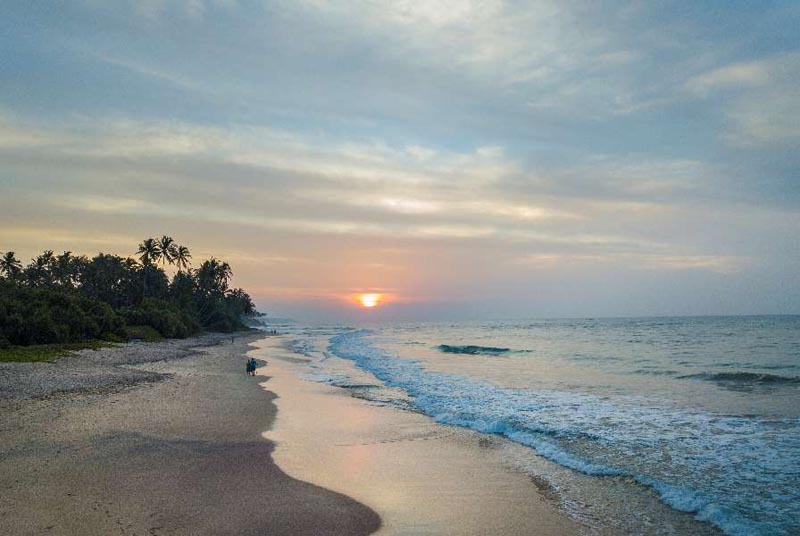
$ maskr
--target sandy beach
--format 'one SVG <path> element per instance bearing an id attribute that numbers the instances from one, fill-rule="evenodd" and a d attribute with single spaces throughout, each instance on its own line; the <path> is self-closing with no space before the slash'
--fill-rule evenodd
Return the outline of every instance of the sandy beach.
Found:
<path id="1" fill-rule="evenodd" d="M 537 486 L 530 477 L 504 463 L 508 449 L 526 450 L 501 439 L 460 428 L 440 425 L 418 413 L 385 406 L 354 396 L 348 390 L 302 379 L 308 371 L 302 358 L 284 347 L 285 340 L 271 338 L 258 341 L 250 355 L 270 361 L 260 371 L 269 378 L 262 386 L 277 395 L 278 416 L 272 428 L 263 435 L 277 444 L 273 457 L 280 467 L 292 476 L 350 496 L 374 509 L 382 517 L 381 535 L 568 535 L 580 533 L 584 528 L 573 521 L 548 498 L 548 490 Z M 357 378 L 358 371 L 351 369 L 349 373 Z"/>
<path id="2" fill-rule="evenodd" d="M 250 334 L 232 339 L 222 336 L 85 351 L 50 364 L 3 364 L 2 413 L 0 448 L 0 517 L 4 534 L 117 534 L 136 535 L 191 534 L 453 534 L 575 534 L 579 528 L 561 512 L 527 478 L 502 468 L 492 443 L 467 431 L 446 429 L 417 414 L 379 407 L 355 398 L 343 390 L 299 379 L 291 367 L 296 358 L 283 348 L 281 338 Z M 253 356 L 268 361 L 255 379 L 244 375 L 243 364 L 248 348 Z"/>
<path id="3" fill-rule="evenodd" d="M 271 426 L 277 413 L 272 396 L 244 374 L 244 352 L 257 335 L 239 336 L 233 345 L 229 336 L 210 336 L 200 339 L 125 346 L 63 358 L 54 364 L 4 364 L 0 376 L 0 415 L 0 524 L 4 535 L 53 535 L 272 534 L 369 534 L 381 524 L 376 513 L 348 497 L 289 477 L 272 461 L 273 444 L 260 436 Z"/>

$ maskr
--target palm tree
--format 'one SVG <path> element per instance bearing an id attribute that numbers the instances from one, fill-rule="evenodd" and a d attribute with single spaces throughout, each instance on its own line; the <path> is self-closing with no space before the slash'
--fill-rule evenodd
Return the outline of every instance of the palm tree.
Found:
<path id="1" fill-rule="evenodd" d="M 20 261 L 15 258 L 15 252 L 11 251 L 7 251 L 0 259 L 0 268 L 8 280 L 16 280 L 22 270 L 22 265 Z"/>
<path id="2" fill-rule="evenodd" d="M 201 291 L 207 294 L 224 294 L 228 287 L 228 281 L 232 275 L 232 270 L 228 263 L 212 257 L 211 259 L 204 261 L 194 273 L 197 284 Z"/>
<path id="3" fill-rule="evenodd" d="M 139 263 L 134 259 L 129 257 L 125 259 L 124 259 L 123 263 L 125 267 L 125 269 L 129 272 L 134 272 L 138 269 L 139 265 Z"/>
<path id="4" fill-rule="evenodd" d="M 226 301 L 232 303 L 234 311 L 238 316 L 247 315 L 247 316 L 255 314 L 255 307 L 250 296 L 242 288 L 236 288 L 227 292 Z"/>
<path id="5" fill-rule="evenodd" d="M 51 250 L 45 250 L 42 254 L 35 259 L 36 264 L 43 269 L 48 269 L 51 267 L 55 260 L 54 252 Z"/>
<path id="6" fill-rule="evenodd" d="M 174 264 L 175 260 L 174 258 L 176 246 L 172 237 L 171 237 L 165 235 L 158 241 L 158 245 L 160 250 L 160 260 L 164 265 L 169 264 Z"/>
<path id="7" fill-rule="evenodd" d="M 158 261 L 162 254 L 161 249 L 157 240 L 152 238 L 147 238 L 139 245 L 137 253 L 141 262 L 145 266 L 149 266 Z"/>
<path id="8" fill-rule="evenodd" d="M 223 261 L 217 265 L 216 277 L 218 288 L 224 293 L 228 288 L 228 281 L 233 275 L 231 267 L 228 263 Z"/>
<path id="9" fill-rule="evenodd" d="M 72 255 L 72 251 L 65 251 L 60 255 L 58 255 L 55 259 L 53 267 L 53 274 L 55 282 L 62 286 L 73 286 L 73 281 L 76 277 L 77 273 L 75 259 Z"/>
<path id="10" fill-rule="evenodd" d="M 197 269 L 193 271 L 192 276 L 193 275 L 199 290 L 204 294 L 209 294 L 213 291 L 214 285 L 214 268 L 217 261 L 213 258 L 209 260 L 203 261 Z"/>
<path id="11" fill-rule="evenodd" d="M 53 270 L 55 263 L 55 257 L 52 250 L 45 250 L 42 254 L 33 259 L 31 263 L 24 270 L 25 277 L 29 285 L 36 287 L 41 286 L 51 286 L 53 282 Z"/>
<path id="12" fill-rule="evenodd" d="M 173 254 L 173 260 L 177 267 L 179 273 L 183 269 L 187 269 L 190 264 L 191 255 L 189 249 L 183 245 L 175 247 Z"/>
<path id="13" fill-rule="evenodd" d="M 142 264 L 142 298 L 144 299 L 147 294 L 147 275 L 151 266 L 161 258 L 162 252 L 158 241 L 153 238 L 146 238 L 139 246 L 137 253 Z"/>

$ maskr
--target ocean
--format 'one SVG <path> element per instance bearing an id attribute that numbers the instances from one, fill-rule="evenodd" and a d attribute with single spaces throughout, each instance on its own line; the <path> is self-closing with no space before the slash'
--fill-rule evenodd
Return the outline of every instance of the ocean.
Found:
<path id="1" fill-rule="evenodd" d="M 367 327 L 290 327 L 292 350 L 311 359 L 306 378 L 341 386 L 370 401 L 424 414 L 439 422 L 499 436 L 530 448 L 530 458 L 509 460 L 509 466 L 527 472 L 550 492 L 569 514 L 599 533 L 672 533 L 678 530 L 657 509 L 690 513 L 713 533 L 735 535 L 800 535 L 800 316 L 755 316 L 751 317 L 680 317 L 387 324 Z"/>

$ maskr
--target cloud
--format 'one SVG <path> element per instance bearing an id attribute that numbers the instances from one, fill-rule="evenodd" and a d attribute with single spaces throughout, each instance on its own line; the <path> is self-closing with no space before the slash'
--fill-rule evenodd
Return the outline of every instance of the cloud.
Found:
<path id="1" fill-rule="evenodd" d="M 83 49 L 80 52 L 98 61 L 109 65 L 125 69 L 133 73 L 180 89 L 198 93 L 214 93 L 207 84 L 203 84 L 186 76 L 181 75 L 176 73 L 152 67 L 132 59 L 116 57 L 100 51 Z"/>
<path id="2" fill-rule="evenodd" d="M 595 155 L 578 164 L 562 168 L 559 173 L 562 179 L 578 184 L 585 183 L 581 189 L 589 189 L 590 196 L 603 195 L 617 199 L 621 198 L 640 199 L 655 202 L 666 199 L 674 200 L 706 190 L 716 182 L 719 173 L 709 164 L 699 160 L 662 158 L 644 154 L 632 155 Z"/>
<path id="3" fill-rule="evenodd" d="M 797 92 L 797 85 L 789 87 L 776 88 L 757 94 L 747 95 L 734 104 L 728 112 L 728 116 L 734 126 L 725 136 L 730 143 L 739 146 L 746 146 L 771 145 L 797 147 L 800 143 L 800 123 L 797 119 L 800 115 L 800 97 Z M 800 75 L 797 82 L 800 83 Z"/>
<path id="4" fill-rule="evenodd" d="M 696 255 L 653 254 L 647 253 L 642 254 L 626 252 L 611 256 L 607 255 L 570 253 L 545 253 L 528 255 L 516 260 L 517 264 L 530 267 L 538 270 L 551 270 L 561 268 L 608 268 L 615 265 L 620 268 L 627 269 L 675 271 L 692 270 L 700 270 L 713 272 L 721 274 L 733 274 L 752 262 L 750 258 L 731 256 Z"/>
<path id="5" fill-rule="evenodd" d="M 488 242 L 508 245 L 534 244 L 552 247 L 590 250 L 592 255 L 637 251 L 662 254 L 672 241 L 661 238 L 657 218 L 667 218 L 690 197 L 717 185 L 715 172 L 701 161 L 629 155 L 623 158 L 599 155 L 569 167 L 537 169 L 506 154 L 500 146 L 481 146 L 460 152 L 419 146 L 409 152 L 406 145 L 392 146 L 383 142 L 338 140 L 276 129 L 233 125 L 224 128 L 176 122 L 148 122 L 115 119 L 88 123 L 81 120 L 49 128 L 23 123 L 0 123 L 0 127 L 27 132 L 26 146 L 4 148 L 19 190 L 46 189 L 43 199 L 66 210 L 172 221 L 191 218 L 228 225 L 303 235 Z M 57 170 L 57 180 L 48 180 L 51 170 Z"/>
<path id="6" fill-rule="evenodd" d="M 687 84 L 687 89 L 698 96 L 706 97 L 723 91 L 733 93 L 727 106 L 726 114 L 731 126 L 724 132 L 724 137 L 729 143 L 740 146 L 775 145 L 796 145 L 800 140 L 800 98 L 800 52 L 791 52 L 756 61 L 731 64 L 692 78 Z"/>
<path id="7" fill-rule="evenodd" d="M 207 14 L 210 8 L 223 7 L 231 7 L 236 4 L 236 0 L 135 0 L 126 2 L 130 10 L 145 20 L 151 23 L 159 23 L 166 17 L 178 17 L 182 19 L 198 21 L 203 19 Z"/>
<path id="8" fill-rule="evenodd" d="M 59 140 L 46 129 L 39 129 L 24 125 L 15 120 L 7 114 L 0 113 L 0 148 L 5 149 L 19 149 L 27 147 L 40 147 L 54 143 Z"/>
<path id="9" fill-rule="evenodd" d="M 704 74 L 693 77 L 685 84 L 688 90 L 700 96 L 706 96 L 717 90 L 730 89 L 738 89 L 762 86 L 770 82 L 770 68 L 767 62 L 761 61 L 735 64 L 723 67 Z"/>
<path id="10" fill-rule="evenodd" d="M 678 270 L 699 269 L 708 270 L 724 274 L 736 273 L 742 265 L 750 262 L 751 260 L 743 257 L 727 256 L 689 255 L 682 256 L 674 255 L 669 255 L 651 256 L 645 256 L 641 259 L 643 267 L 650 267 L 660 269 Z"/>
<path id="11" fill-rule="evenodd" d="M 617 22 L 602 5 L 542 0 L 532 3 L 474 0 L 380 2 L 367 1 L 330 2 L 308 0 L 283 3 L 284 7 L 299 18 L 317 21 L 329 31 L 341 36 L 346 46 L 370 46 L 381 64 L 400 73 L 409 73 L 407 80 L 396 80 L 405 89 L 408 80 L 418 80 L 421 74 L 431 81 L 430 88 L 445 88 L 449 93 L 436 98 L 460 100 L 473 94 L 494 93 L 493 99 L 526 115 L 535 110 L 567 114 L 604 116 L 627 112 L 650 98 L 637 95 L 638 80 L 623 72 L 644 58 L 634 41 L 616 27 Z"/>
<path id="12" fill-rule="evenodd" d="M 668 4 L 562 1 L 450 0 L 382 2 L 369 0 L 147 1 L 109 4 L 93 0 L 49 6 L 22 2 L 4 12 L 0 42 L 6 67 L 0 75 L 0 221 L 4 239 L 45 246 L 49 236 L 78 239 L 98 231 L 129 242 L 167 230 L 204 253 L 219 249 L 245 266 L 243 286 L 332 289 L 332 295 L 363 285 L 397 289 L 396 295 L 478 296 L 516 284 L 529 290 L 556 280 L 568 287 L 601 280 L 600 274 L 625 274 L 607 288 L 625 293 L 630 272 L 648 283 L 739 280 L 761 268 L 774 270 L 765 280 L 778 281 L 795 267 L 797 226 L 798 52 L 788 48 L 798 34 L 783 6 L 746 6 L 720 11 L 698 2 L 678 10 Z M 269 266 L 268 285 L 258 265 Z M 28 230 L 42 229 L 37 242 Z"/>

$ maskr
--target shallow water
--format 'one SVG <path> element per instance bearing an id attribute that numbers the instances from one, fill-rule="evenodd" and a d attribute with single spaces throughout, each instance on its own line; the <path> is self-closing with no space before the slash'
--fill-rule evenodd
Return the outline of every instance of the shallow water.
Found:
<path id="1" fill-rule="evenodd" d="M 295 347 L 316 358 L 311 375 L 318 380 L 346 386 L 354 382 L 336 361 L 349 360 L 387 386 L 379 389 L 349 385 L 355 393 L 425 413 L 437 421 L 506 437 L 569 469 L 545 475 L 576 516 L 589 516 L 601 526 L 611 526 L 627 516 L 633 524 L 619 529 L 635 534 L 636 518 L 649 519 L 648 509 L 627 515 L 618 503 L 645 501 L 650 494 L 674 509 L 689 512 L 730 534 L 800 534 L 800 317 L 789 317 L 744 317 L 548 320 L 509 322 L 386 325 L 364 330 L 311 330 L 295 336 Z M 587 493 L 586 477 L 614 480 L 615 484 L 598 487 L 597 493 Z"/>
<path id="2" fill-rule="evenodd" d="M 530 534 L 567 535 L 578 534 L 580 527 L 538 494 L 525 475 L 507 469 L 503 464 L 506 457 L 496 447 L 503 443 L 499 437 L 486 442 L 480 434 L 465 429 L 443 426 L 418 413 L 402 411 L 351 397 L 346 390 L 298 379 L 307 371 L 306 364 L 281 354 L 281 350 L 269 346 L 271 341 L 260 341 L 261 349 L 251 353 L 270 362 L 263 372 L 270 377 L 264 387 L 276 394 L 277 418 L 271 430 L 264 435 L 277 443 L 273 458 L 282 469 L 294 477 L 345 494 L 375 509 L 382 518 L 381 535 L 439 535 Z M 356 369 L 350 361 L 338 363 L 340 371 L 349 375 L 363 388 L 376 385 L 373 376 Z"/>

